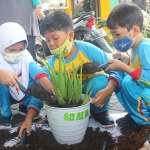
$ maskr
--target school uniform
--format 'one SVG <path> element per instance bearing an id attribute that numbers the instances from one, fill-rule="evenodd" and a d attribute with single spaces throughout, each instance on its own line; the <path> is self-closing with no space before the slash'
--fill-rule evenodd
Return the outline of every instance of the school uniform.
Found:
<path id="1" fill-rule="evenodd" d="M 19 24 L 13 23 L 6 23 L 0 26 L 0 69 L 7 70 L 8 70 L 14 73 L 18 76 L 21 83 L 25 88 L 28 88 L 36 84 L 41 77 L 45 77 L 47 76 L 43 69 L 39 67 L 33 59 L 29 52 L 26 50 L 22 50 L 23 54 L 20 58 L 20 55 L 13 55 L 13 57 L 9 54 L 4 51 L 6 48 L 11 46 L 12 45 L 22 41 L 26 41 L 26 48 L 28 44 L 26 37 L 25 31 L 23 29 Z M 43 103 L 41 100 L 31 96 L 32 95 L 25 94 L 21 91 L 17 91 L 15 87 L 6 86 L 1 83 L 0 84 L 0 98 L 1 96 L 0 104 L 1 114 L 3 117 L 7 117 L 11 116 L 11 107 L 10 109 L 11 104 L 16 103 L 22 102 L 23 105 L 29 109 L 31 108 L 35 110 L 37 114 L 39 113 L 41 108 L 43 107 Z M 16 62 L 19 57 L 21 61 Z"/>
<path id="2" fill-rule="evenodd" d="M 150 42 L 146 39 L 142 39 L 139 43 L 135 51 L 133 57 L 131 54 L 130 62 L 130 66 L 137 69 L 134 70 L 131 75 L 128 74 L 122 71 L 115 72 L 115 74 L 111 74 L 110 76 L 114 77 L 118 82 L 120 87 L 116 90 L 116 94 L 118 99 L 122 105 L 126 110 L 134 121 L 140 125 L 150 125 L 150 56 Z M 139 81 L 144 79 L 146 81 L 145 83 L 141 82 L 142 81 Z"/>
<path id="3" fill-rule="evenodd" d="M 81 62 L 85 63 L 90 62 L 97 62 L 100 64 L 104 64 L 111 58 L 107 55 L 97 47 L 89 43 L 80 41 L 75 41 L 76 47 L 76 51 L 72 58 L 68 59 L 64 59 L 65 65 L 66 63 L 67 70 L 72 71 L 72 63 L 74 63 L 75 67 L 78 67 Z M 95 79 L 93 84 L 90 90 L 91 92 L 91 97 L 93 98 L 97 92 L 103 89 L 107 86 L 108 82 L 108 75 L 105 74 L 104 71 L 102 71 L 97 74 L 83 74 L 83 93 L 85 93 L 87 89 L 88 86 L 93 79 L 93 78 Z M 59 60 L 57 56 L 52 55 L 49 61 L 48 61 L 50 65 L 54 68 L 55 71 L 58 75 L 59 69 Z M 95 113 L 99 113 L 107 110 L 111 107 L 108 104 L 110 99 L 109 97 L 107 101 L 105 104 L 102 108 L 99 108 L 91 104 L 91 111 L 92 109 Z M 46 67 L 44 70 L 47 71 Z M 48 72 L 47 73 L 48 75 Z"/>

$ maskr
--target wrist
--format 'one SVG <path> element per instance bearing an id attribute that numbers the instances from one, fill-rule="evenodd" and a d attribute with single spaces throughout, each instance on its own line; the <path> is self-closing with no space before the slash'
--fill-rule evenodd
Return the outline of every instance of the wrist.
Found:
<path id="1" fill-rule="evenodd" d="M 41 4 L 37 4 L 39 5 L 36 5 L 36 9 L 42 9 L 42 5 Z"/>
<path id="2" fill-rule="evenodd" d="M 135 69 L 136 68 L 133 68 L 124 63 L 123 63 L 122 67 L 123 69 L 122 70 L 130 75 Z"/>

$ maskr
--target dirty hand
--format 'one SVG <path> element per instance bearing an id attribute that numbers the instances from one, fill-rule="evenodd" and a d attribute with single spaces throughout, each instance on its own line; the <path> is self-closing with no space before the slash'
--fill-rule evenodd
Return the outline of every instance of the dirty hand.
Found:
<path id="1" fill-rule="evenodd" d="M 104 89 L 102 90 L 97 92 L 93 99 L 92 100 L 91 104 L 95 105 L 97 107 L 102 108 L 106 102 L 109 96 L 109 95 L 106 89 Z"/>
<path id="2" fill-rule="evenodd" d="M 111 59 L 113 60 L 109 60 L 107 63 L 111 64 L 104 70 L 107 71 L 111 71 L 109 70 L 114 71 L 118 71 L 116 70 L 120 71 L 119 70 L 125 71 L 123 70 L 126 65 L 126 64 L 116 59 Z"/>
<path id="3" fill-rule="evenodd" d="M 1 68 L 0 73 L 0 82 L 4 85 L 13 87 L 14 85 L 18 91 L 19 90 L 20 90 L 18 85 L 15 80 L 15 79 L 18 80 L 19 80 L 18 76 L 14 73 L 10 71 L 6 70 L 2 70 Z"/>
<path id="4" fill-rule="evenodd" d="M 22 134 L 24 129 L 26 129 L 26 132 L 27 136 L 31 135 L 31 128 L 32 120 L 25 120 L 22 124 L 19 131 L 19 135 L 20 139 L 22 138 Z"/>
<path id="5" fill-rule="evenodd" d="M 45 16 L 45 14 L 43 13 L 41 5 L 37 5 L 36 8 L 36 15 L 39 20 L 43 19 Z"/>

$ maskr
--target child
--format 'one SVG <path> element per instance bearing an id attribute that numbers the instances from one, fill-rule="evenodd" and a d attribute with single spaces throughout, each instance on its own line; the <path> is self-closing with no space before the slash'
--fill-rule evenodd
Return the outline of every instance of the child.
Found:
<path id="1" fill-rule="evenodd" d="M 41 31 L 45 37 L 49 48 L 51 53 L 53 54 L 49 60 L 49 64 L 54 68 L 56 73 L 60 72 L 58 71 L 59 66 L 58 59 L 59 52 L 60 50 L 64 58 L 64 62 L 66 63 L 66 66 L 69 71 L 72 71 L 72 63 L 74 63 L 76 67 L 82 62 L 84 61 L 84 63 L 91 62 L 98 62 L 99 64 L 103 64 L 107 62 L 110 58 L 102 51 L 100 49 L 89 43 L 78 41 L 74 41 L 73 38 L 74 38 L 73 25 L 72 21 L 70 17 L 65 11 L 62 11 L 58 10 L 60 11 L 55 11 L 44 18 L 41 23 Z M 91 105 L 91 114 L 96 121 L 98 122 L 101 127 L 107 128 L 114 127 L 114 121 L 113 119 L 108 113 L 109 106 L 108 105 L 110 98 L 107 98 L 107 100 L 102 108 L 95 107 L 94 105 Z M 90 76 L 86 75 L 83 76 L 83 92 L 85 92 L 92 79 L 95 78 L 93 85 L 90 90 L 91 90 L 91 97 L 94 97 L 96 93 L 106 87 L 106 86 L 108 82 L 108 77 L 102 72 L 97 75 L 94 75 L 94 74 Z"/>
<path id="2" fill-rule="evenodd" d="M 5 23 L 0 26 L 0 82 L 1 80 L 0 87 L 0 97 L 1 95 L 0 106 L 1 111 L 0 114 L 0 130 L 4 129 L 11 128 L 11 115 L 12 117 L 10 105 L 19 102 L 23 105 L 20 106 L 21 110 L 27 113 L 26 118 L 22 125 L 21 125 L 19 133 L 20 137 L 24 128 L 26 128 L 28 136 L 30 133 L 30 128 L 32 121 L 33 118 L 39 114 L 40 110 L 43 106 L 43 102 L 41 100 L 31 96 L 32 95 L 25 94 L 20 91 L 15 79 L 21 82 L 24 87 L 28 88 L 34 85 L 37 80 L 39 84 L 40 84 L 47 90 L 50 92 L 54 93 L 54 89 L 52 84 L 47 77 L 46 73 L 42 71 L 44 70 L 38 66 L 33 59 L 30 54 L 26 49 L 28 43 L 26 38 L 26 34 L 24 30 L 19 24 L 11 22 L 7 23 Z"/>
<path id="3" fill-rule="evenodd" d="M 143 125 L 150 125 L 150 89 L 149 85 L 144 84 L 139 80 L 143 80 L 149 83 L 150 79 L 150 42 L 143 38 L 142 34 L 143 22 L 143 15 L 140 9 L 136 4 L 128 2 L 120 4 L 113 9 L 110 14 L 108 18 L 107 23 L 109 29 L 113 36 L 114 40 L 114 45 L 117 50 L 121 52 L 126 52 L 130 47 L 132 50 L 130 56 L 130 63 L 127 64 L 114 59 L 107 62 L 111 64 L 106 68 L 106 71 L 111 70 L 117 70 L 118 72 L 111 76 L 111 80 L 109 80 L 108 86 L 104 89 L 102 93 L 98 93 L 94 98 L 92 103 L 99 106 L 103 106 L 106 100 L 106 94 L 110 95 L 111 93 L 115 91 L 118 99 L 122 105 L 128 113 L 125 117 L 116 120 L 116 123 L 120 126 L 123 133 L 127 133 L 140 130 Z"/>

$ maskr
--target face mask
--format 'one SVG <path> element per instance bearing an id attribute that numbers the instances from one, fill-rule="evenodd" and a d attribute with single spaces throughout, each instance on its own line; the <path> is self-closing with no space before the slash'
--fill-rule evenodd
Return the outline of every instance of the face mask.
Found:
<path id="1" fill-rule="evenodd" d="M 13 64 L 17 63 L 22 59 L 24 54 L 24 49 L 23 51 L 16 54 L 13 54 L 4 52 L 4 58 L 8 63 L 12 63 Z"/>
<path id="2" fill-rule="evenodd" d="M 125 52 L 129 49 L 130 49 L 131 46 L 133 42 L 133 40 L 129 39 L 127 35 L 130 33 L 130 31 L 128 34 L 121 39 L 119 40 L 115 40 L 114 43 L 114 47 L 121 52 Z"/>
<path id="3" fill-rule="evenodd" d="M 62 57 L 66 57 L 70 52 L 72 48 L 72 44 L 74 44 L 68 40 L 68 36 L 67 38 L 63 45 L 55 49 L 49 51 L 51 52 L 51 53 L 57 57 L 59 57 L 59 53 L 61 53 Z"/>

